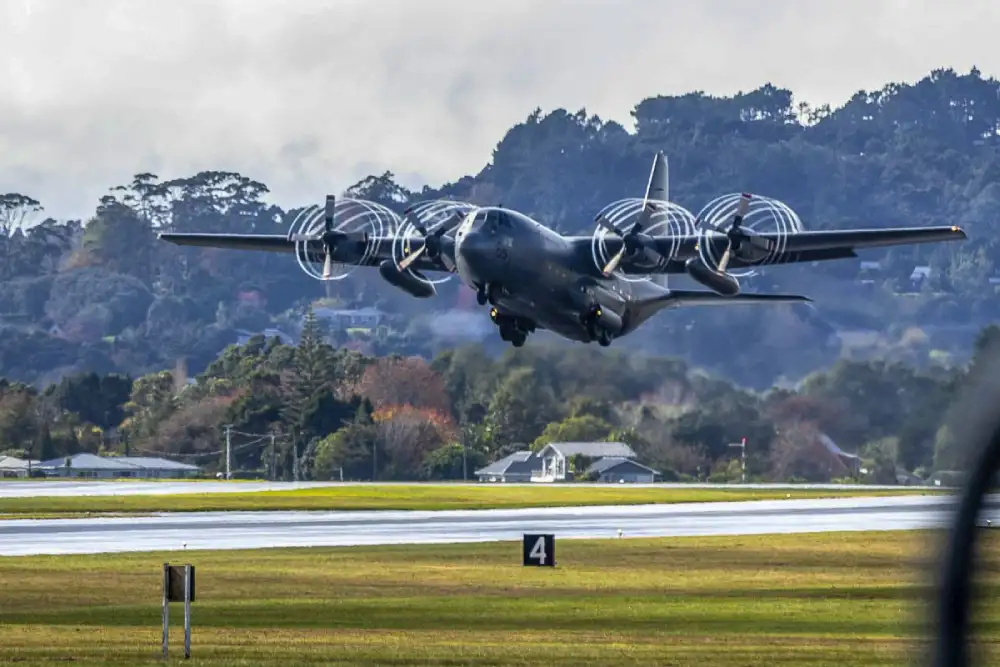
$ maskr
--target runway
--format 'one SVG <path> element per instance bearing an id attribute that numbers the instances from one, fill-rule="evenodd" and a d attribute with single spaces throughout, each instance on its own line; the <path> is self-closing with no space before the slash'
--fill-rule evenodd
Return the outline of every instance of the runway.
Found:
<path id="1" fill-rule="evenodd" d="M 946 496 L 903 496 L 899 497 L 727 502 L 662 505 L 583 507 L 515 510 L 332 512 L 242 512 L 174 513 L 146 517 L 49 520 L 0 520 L 0 555 L 65 554 L 220 549 L 476 542 L 518 540 L 527 532 L 550 532 L 560 539 L 616 537 L 619 528 L 625 537 L 650 537 L 922 529 L 947 526 L 955 500 Z"/>
<path id="2" fill-rule="evenodd" d="M 346 486 L 414 486 L 413 482 L 274 482 L 242 481 L 234 482 L 218 481 L 82 481 L 53 479 L 48 481 L 12 481 L 0 482 L 0 498 L 56 496 L 92 496 L 163 495 L 209 493 L 241 493 L 267 491 L 287 491 L 299 489 Z M 726 489 L 730 490 L 751 489 L 824 490 L 901 490 L 899 486 L 818 484 L 722 484 L 658 483 L 654 484 L 628 484 L 629 488 L 641 487 L 695 489 Z M 432 486 L 450 487 L 463 486 L 484 486 L 478 482 L 449 482 L 440 484 L 428 483 L 418 483 L 421 488 Z M 606 483 L 574 483 L 573 487 L 590 486 L 608 488 Z M 527 483 L 516 484 L 506 483 L 503 487 L 520 486 L 538 488 L 538 484 Z"/>

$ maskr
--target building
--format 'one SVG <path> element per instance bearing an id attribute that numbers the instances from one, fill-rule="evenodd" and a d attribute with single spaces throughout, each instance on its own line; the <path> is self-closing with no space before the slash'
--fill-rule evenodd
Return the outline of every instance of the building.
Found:
<path id="1" fill-rule="evenodd" d="M 626 459 L 636 459 L 636 454 L 627 444 L 619 442 L 554 442 L 545 446 L 537 455 L 542 461 L 541 471 L 532 476 L 532 481 L 543 482 L 568 481 L 585 472 L 595 461 L 608 457 Z"/>
<path id="2" fill-rule="evenodd" d="M 313 310 L 316 317 L 326 321 L 335 329 L 349 329 L 353 328 L 368 329 L 373 329 L 383 322 L 385 316 L 383 312 L 373 307 L 367 307 L 359 309 L 336 309 L 321 307 Z"/>
<path id="3" fill-rule="evenodd" d="M 0 456 L 0 477 L 28 477 L 31 470 L 37 468 L 40 462 L 32 460 L 31 461 L 9 456 Z"/>
<path id="4" fill-rule="evenodd" d="M 136 478 L 141 479 L 162 478 L 175 479 L 195 476 L 201 472 L 198 466 L 152 457 L 104 457 L 88 453 L 79 453 L 74 455 L 40 462 L 37 466 L 46 476 L 107 479 L 122 478 Z"/>
<path id="5" fill-rule="evenodd" d="M 532 481 L 532 477 L 540 473 L 542 468 L 542 460 L 532 452 L 526 450 L 522 450 L 509 455 L 474 472 L 480 482 L 527 482 Z"/>
<path id="6" fill-rule="evenodd" d="M 642 483 L 649 484 L 654 483 L 659 472 L 633 460 L 621 457 L 606 457 L 600 459 L 587 468 L 583 476 L 589 478 L 596 475 L 596 481 L 607 483 Z"/>

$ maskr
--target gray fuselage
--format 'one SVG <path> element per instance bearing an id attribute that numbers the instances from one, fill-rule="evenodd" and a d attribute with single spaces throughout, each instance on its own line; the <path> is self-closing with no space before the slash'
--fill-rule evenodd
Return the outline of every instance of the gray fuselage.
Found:
<path id="1" fill-rule="evenodd" d="M 518 212 L 497 207 L 480 209 L 468 215 L 455 232 L 455 255 L 457 272 L 466 284 L 477 291 L 489 290 L 491 302 L 502 316 L 519 318 L 570 339 L 585 342 L 595 340 L 593 331 L 580 317 L 598 305 L 615 326 L 615 338 L 628 334 L 667 304 L 669 291 L 649 281 L 604 276 L 595 263 L 591 244 L 576 243 Z"/>

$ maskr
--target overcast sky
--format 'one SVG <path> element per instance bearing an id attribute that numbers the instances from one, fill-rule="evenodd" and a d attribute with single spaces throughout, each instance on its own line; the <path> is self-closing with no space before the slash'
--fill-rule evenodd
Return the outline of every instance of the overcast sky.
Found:
<path id="1" fill-rule="evenodd" d="M 1000 0 L 175 0 L 0 0 L 0 192 L 18 191 L 40 198 L 49 214 L 59 218 L 90 216 L 100 195 L 140 171 L 152 171 L 167 179 L 206 169 L 234 170 L 266 182 L 276 203 L 286 206 L 320 202 L 327 191 L 337 192 L 370 173 L 392 170 L 406 186 L 437 185 L 482 169 L 504 132 L 535 109 L 581 108 L 630 126 L 629 110 L 644 97 L 697 90 L 726 95 L 770 82 L 793 90 L 798 100 L 839 105 L 859 89 L 875 89 L 890 81 L 914 81 L 940 66 L 966 71 L 975 64 L 987 75 L 1000 75 L 1000 50 L 996 43 Z"/>

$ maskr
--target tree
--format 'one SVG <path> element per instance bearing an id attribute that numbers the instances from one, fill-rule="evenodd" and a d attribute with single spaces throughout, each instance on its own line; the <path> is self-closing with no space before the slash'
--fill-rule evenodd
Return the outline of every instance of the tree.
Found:
<path id="1" fill-rule="evenodd" d="M 395 357 L 379 358 L 365 370 L 357 389 L 358 393 L 368 398 L 376 408 L 407 405 L 450 414 L 451 404 L 442 377 L 436 372 L 422 359 L 414 357 L 405 358 Z"/>

